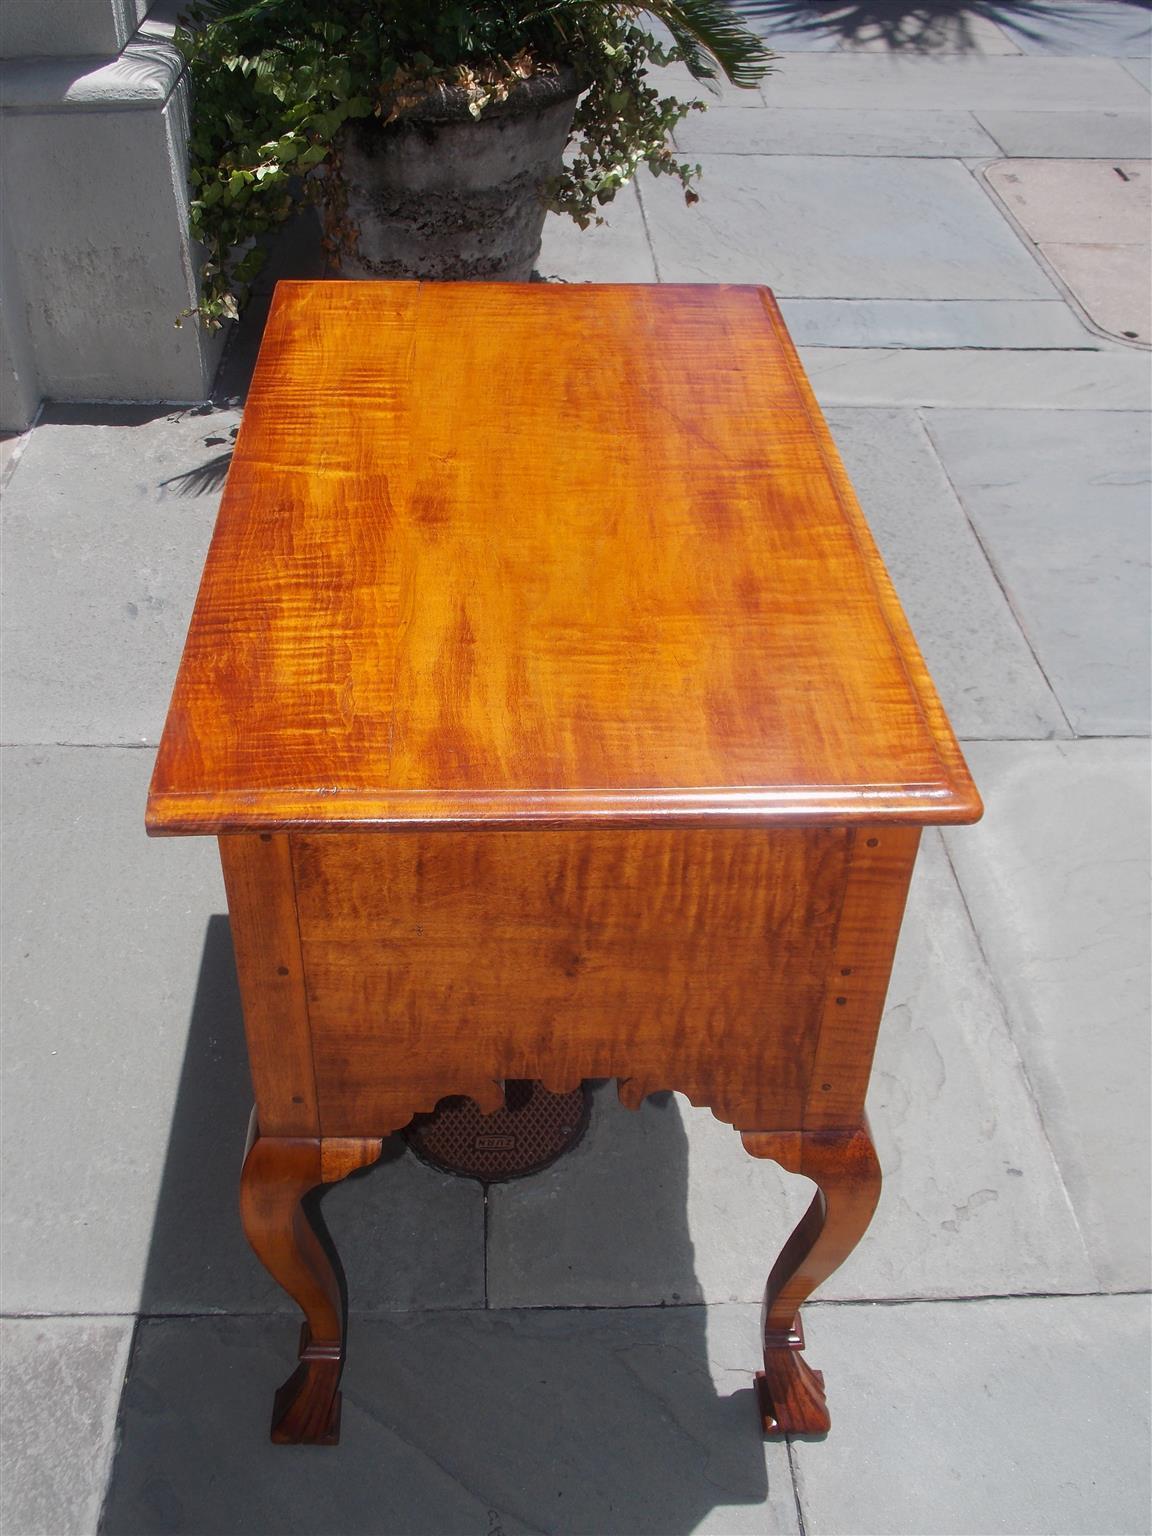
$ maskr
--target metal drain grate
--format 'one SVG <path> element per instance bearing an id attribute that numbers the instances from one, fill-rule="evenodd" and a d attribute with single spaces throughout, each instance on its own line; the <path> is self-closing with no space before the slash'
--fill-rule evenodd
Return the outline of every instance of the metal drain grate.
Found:
<path id="1" fill-rule="evenodd" d="M 417 1116 L 403 1133 L 412 1149 L 423 1161 L 443 1171 L 488 1182 L 526 1176 L 547 1166 L 582 1139 L 590 1114 L 590 1097 L 584 1085 L 567 1094 L 552 1094 L 536 1081 L 510 1080 L 505 1085 L 505 1108 L 484 1115 L 472 1099 L 460 1097 L 444 1099 L 433 1114 Z"/>

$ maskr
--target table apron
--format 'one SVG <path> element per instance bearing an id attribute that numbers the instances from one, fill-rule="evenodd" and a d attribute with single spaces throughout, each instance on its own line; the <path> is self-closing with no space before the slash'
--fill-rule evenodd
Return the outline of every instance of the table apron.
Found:
<path id="1" fill-rule="evenodd" d="M 489 1110 L 501 1106 L 504 1079 L 532 1078 L 562 1092 L 589 1078 L 618 1078 L 623 1101 L 636 1107 L 651 1092 L 673 1088 L 742 1130 L 816 1130 L 852 1127 L 859 1122 L 920 828 L 873 824 L 867 827 L 556 829 L 225 835 L 220 840 L 261 1132 L 273 1136 L 361 1137 L 388 1134 L 450 1094 L 467 1094 Z"/>

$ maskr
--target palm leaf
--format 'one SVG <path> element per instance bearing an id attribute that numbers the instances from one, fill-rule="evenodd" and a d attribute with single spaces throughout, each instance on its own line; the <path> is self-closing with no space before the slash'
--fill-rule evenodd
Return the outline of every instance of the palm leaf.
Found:
<path id="1" fill-rule="evenodd" d="M 703 80 L 715 79 L 714 61 L 732 83 L 747 88 L 754 87 L 768 70 L 774 55 L 762 40 L 748 29 L 724 0 L 650 0 L 642 7 L 668 27 L 693 77 Z"/>
<path id="2" fill-rule="evenodd" d="M 272 16 L 278 11 L 285 9 L 294 0 L 196 0 L 191 10 L 194 19 L 210 24 L 246 22 Z"/>

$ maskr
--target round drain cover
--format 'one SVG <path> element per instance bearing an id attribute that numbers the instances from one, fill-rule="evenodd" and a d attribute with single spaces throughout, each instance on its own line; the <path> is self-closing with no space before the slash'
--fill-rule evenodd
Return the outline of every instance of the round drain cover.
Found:
<path id="1" fill-rule="evenodd" d="M 403 1133 L 412 1149 L 424 1161 L 444 1171 L 488 1182 L 526 1176 L 547 1166 L 580 1141 L 588 1122 L 591 1100 L 583 1085 L 570 1093 L 554 1094 L 535 1081 L 511 1080 L 505 1083 L 505 1108 L 487 1115 L 470 1098 L 453 1097 L 443 1100 L 434 1113 L 416 1117 Z"/>

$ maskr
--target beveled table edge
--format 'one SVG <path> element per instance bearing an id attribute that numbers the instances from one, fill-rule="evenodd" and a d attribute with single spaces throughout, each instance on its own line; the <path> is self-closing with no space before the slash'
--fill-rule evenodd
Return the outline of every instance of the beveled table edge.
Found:
<path id="1" fill-rule="evenodd" d="M 970 778 L 956 785 L 858 786 L 787 786 L 614 790 L 401 791 L 264 789 L 241 793 L 151 793 L 145 823 L 149 835 L 203 835 L 257 831 L 394 831 L 579 824 L 588 826 L 701 825 L 721 826 L 842 825 L 877 822 L 909 822 L 922 825 L 972 823 L 981 817 L 983 805 Z"/>

